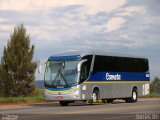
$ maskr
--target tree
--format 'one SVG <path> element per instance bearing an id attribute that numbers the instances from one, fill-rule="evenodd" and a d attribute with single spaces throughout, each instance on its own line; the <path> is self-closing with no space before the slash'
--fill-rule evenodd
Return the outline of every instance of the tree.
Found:
<path id="1" fill-rule="evenodd" d="M 160 88 L 160 78 L 156 77 L 155 77 L 153 81 L 151 82 L 150 87 L 150 92 L 153 93 L 158 93 L 158 91 Z"/>
<path id="2" fill-rule="evenodd" d="M 0 66 L 0 97 L 4 97 L 5 95 L 5 81 L 3 80 L 5 80 L 7 76 L 5 72 L 5 70 L 4 72 L 1 64 Z"/>
<path id="3" fill-rule="evenodd" d="M 4 47 L 4 50 L 2 60 L 2 73 L 8 74 L 7 75 L 5 79 L 5 92 L 6 96 L 26 96 L 33 92 L 35 88 L 33 84 L 32 83 L 35 79 L 35 72 L 37 65 L 37 63 L 36 62 L 31 59 L 33 59 L 34 51 L 34 45 L 30 46 L 30 37 L 26 32 L 26 28 L 22 25 L 24 24 L 21 24 L 14 28 L 14 30 L 13 34 L 10 35 L 10 38 L 7 44 L 8 45 Z"/>

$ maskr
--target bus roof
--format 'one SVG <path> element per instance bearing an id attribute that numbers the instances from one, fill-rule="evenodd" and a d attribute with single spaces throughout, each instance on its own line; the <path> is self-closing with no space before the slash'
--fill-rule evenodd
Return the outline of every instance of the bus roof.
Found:
<path id="1" fill-rule="evenodd" d="M 141 56 L 137 56 L 133 55 L 125 54 L 110 52 L 105 51 L 101 50 L 85 49 L 87 50 L 70 50 L 60 53 L 58 53 L 54 55 L 49 57 L 49 60 L 53 60 L 54 59 L 58 60 L 63 59 L 74 59 L 78 58 L 76 59 L 89 55 L 98 55 L 107 56 L 111 56 L 124 57 L 137 58 L 148 59 L 146 58 Z"/>

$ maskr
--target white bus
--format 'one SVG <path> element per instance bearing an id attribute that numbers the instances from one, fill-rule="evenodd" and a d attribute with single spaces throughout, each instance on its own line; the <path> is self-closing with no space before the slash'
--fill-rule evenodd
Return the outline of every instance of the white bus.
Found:
<path id="1" fill-rule="evenodd" d="M 127 102 L 136 102 L 138 96 L 143 96 L 149 94 L 149 86 L 150 78 L 148 60 L 147 58 L 138 57 L 129 55 L 117 54 L 113 53 L 109 53 L 102 51 L 87 50 L 85 51 L 69 51 L 51 56 L 48 59 L 46 65 L 44 78 L 45 92 L 45 98 L 47 101 L 54 100 L 59 101 L 61 106 L 67 106 L 69 103 L 77 101 L 85 101 L 89 100 L 93 102 L 100 100 L 104 101 L 111 102 L 116 99 L 121 99 Z"/>

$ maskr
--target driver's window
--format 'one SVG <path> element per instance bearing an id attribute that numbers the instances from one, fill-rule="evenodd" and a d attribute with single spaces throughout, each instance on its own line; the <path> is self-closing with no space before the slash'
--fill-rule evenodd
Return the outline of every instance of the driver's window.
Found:
<path id="1" fill-rule="evenodd" d="M 88 79 L 90 71 L 91 63 L 92 59 L 92 55 L 89 55 L 82 58 L 88 60 L 86 61 L 84 63 L 83 62 L 81 66 L 80 77 L 80 83 L 81 83 Z"/>
<path id="2" fill-rule="evenodd" d="M 89 70 L 87 68 L 87 61 L 83 63 L 81 67 L 81 77 L 80 75 L 81 82 L 85 81 L 88 77 L 89 73 Z"/>

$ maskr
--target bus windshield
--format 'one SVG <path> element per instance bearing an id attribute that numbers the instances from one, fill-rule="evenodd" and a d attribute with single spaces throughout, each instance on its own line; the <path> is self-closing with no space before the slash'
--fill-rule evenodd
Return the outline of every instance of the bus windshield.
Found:
<path id="1" fill-rule="evenodd" d="M 80 60 L 75 60 L 73 61 L 48 61 L 46 65 L 45 74 L 45 85 L 46 87 L 61 88 L 70 87 L 78 84 L 78 73 L 77 68 L 79 61 Z"/>

